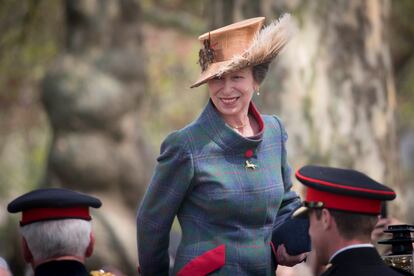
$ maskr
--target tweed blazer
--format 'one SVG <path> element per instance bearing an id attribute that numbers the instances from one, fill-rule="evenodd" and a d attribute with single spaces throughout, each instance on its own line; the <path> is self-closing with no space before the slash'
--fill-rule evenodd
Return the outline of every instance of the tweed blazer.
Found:
<path id="1" fill-rule="evenodd" d="M 344 250 L 332 259 L 330 267 L 323 273 L 322 272 L 321 276 L 328 276 L 332 275 L 339 276 L 364 276 L 369 275 L 382 276 L 386 276 L 409 275 L 409 273 L 402 274 L 391 268 L 385 264 L 378 253 L 374 247 L 363 247 L 359 248 L 356 248 Z"/>
<path id="2" fill-rule="evenodd" d="M 168 247 L 169 243 L 169 233 L 175 216 L 177 216 L 182 230 L 182 239 L 178 248 L 173 269 L 173 275 L 205 275 L 209 273 L 213 275 L 274 275 L 275 264 L 270 244 L 272 231 L 284 221 L 290 217 L 291 213 L 301 205 L 299 196 L 291 189 L 291 171 L 287 162 L 285 145 L 287 135 L 279 119 L 275 116 L 263 116 L 258 113 L 253 103 L 250 104 L 250 113 L 255 116 L 263 130 L 263 134 L 260 139 L 255 140 L 243 137 L 226 125 L 211 101 L 210 101 L 198 119 L 186 127 L 169 135 L 162 144 L 155 172 L 138 211 L 137 220 L 137 236 L 140 268 L 142 275 L 168 275 L 169 267 Z M 246 167 L 246 159 L 254 166 Z"/>

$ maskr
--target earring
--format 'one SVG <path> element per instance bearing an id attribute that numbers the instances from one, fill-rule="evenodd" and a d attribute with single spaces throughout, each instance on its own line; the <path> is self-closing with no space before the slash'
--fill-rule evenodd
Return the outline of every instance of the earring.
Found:
<path id="1" fill-rule="evenodd" d="M 259 87 L 256 91 L 256 95 L 259 96 L 260 96 L 260 92 Z"/>

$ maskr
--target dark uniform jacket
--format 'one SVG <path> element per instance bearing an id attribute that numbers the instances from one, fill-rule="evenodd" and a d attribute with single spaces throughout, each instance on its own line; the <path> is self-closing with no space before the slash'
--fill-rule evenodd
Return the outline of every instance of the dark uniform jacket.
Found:
<path id="1" fill-rule="evenodd" d="M 331 266 L 320 276 L 328 276 L 332 275 L 339 276 L 365 276 L 369 275 L 382 276 L 392 276 L 403 275 L 388 267 L 383 261 L 378 253 L 375 248 L 371 247 L 362 247 L 360 248 L 354 248 L 346 250 L 340 253 L 334 257 L 331 261 Z"/>
<path id="2" fill-rule="evenodd" d="M 77 261 L 69 260 L 64 260 L 60 261 L 53 261 L 47 262 L 38 266 L 35 270 L 35 276 L 58 276 L 56 275 L 63 276 L 88 276 L 90 275 L 83 264 Z"/>

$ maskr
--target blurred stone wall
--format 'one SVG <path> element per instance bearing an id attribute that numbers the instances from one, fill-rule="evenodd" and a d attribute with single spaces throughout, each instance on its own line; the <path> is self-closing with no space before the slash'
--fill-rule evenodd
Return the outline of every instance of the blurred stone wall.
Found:
<path id="1" fill-rule="evenodd" d="M 137 206 L 144 192 L 155 159 L 147 148 L 141 128 L 138 110 L 145 91 L 146 80 L 145 71 L 146 58 L 142 46 L 140 8 L 137 1 L 79 1 L 67 0 L 66 5 L 66 50 L 52 65 L 44 78 L 42 100 L 48 114 L 53 131 L 53 138 L 50 149 L 45 185 L 64 187 L 86 192 L 97 196 L 103 201 L 103 207 L 94 212 L 94 222 L 96 234 L 96 253 L 88 264 L 92 267 L 97 268 L 107 265 L 113 265 L 128 275 L 133 275 L 137 264 L 135 230 L 135 214 Z"/>
<path id="2" fill-rule="evenodd" d="M 399 162 L 398 141 L 396 135 L 396 93 L 386 26 L 389 18 L 390 2 L 386 0 L 372 1 L 326 1 L 322 2 L 298 1 L 281 1 L 271 6 L 274 12 L 280 13 L 284 10 L 291 11 L 298 27 L 298 33 L 284 53 L 281 54 L 268 79 L 267 86 L 272 89 L 263 95 L 264 109 L 269 112 L 279 112 L 289 131 L 290 137 L 290 159 L 296 168 L 308 163 L 354 168 L 395 189 L 398 195 L 397 200 L 390 205 L 391 213 L 405 220 L 404 196 L 405 192 L 400 173 Z"/>

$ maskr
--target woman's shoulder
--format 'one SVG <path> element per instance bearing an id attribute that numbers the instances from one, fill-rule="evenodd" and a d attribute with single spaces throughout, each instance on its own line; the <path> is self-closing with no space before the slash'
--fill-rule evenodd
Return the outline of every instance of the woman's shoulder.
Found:
<path id="1" fill-rule="evenodd" d="M 166 142 L 174 144 L 187 143 L 188 138 L 191 133 L 195 131 L 197 131 L 197 122 L 194 121 L 180 129 L 176 130 L 173 131 L 168 134 L 165 139 L 164 142 Z"/>
<path id="2" fill-rule="evenodd" d="M 176 130 L 169 133 L 164 140 L 161 145 L 162 147 L 165 146 L 172 146 L 176 147 L 181 145 L 185 145 L 186 143 L 186 135 L 185 131 L 182 130 L 184 129 L 179 129 L 181 130 Z"/>
<path id="3" fill-rule="evenodd" d="M 265 129 L 267 129 L 267 131 L 268 135 L 272 135 L 272 137 L 283 137 L 281 138 L 284 142 L 288 139 L 288 135 L 282 120 L 281 118 L 275 115 L 262 115 L 263 119 L 265 123 Z"/>
<path id="4" fill-rule="evenodd" d="M 192 123 L 178 130 L 173 131 L 168 134 L 164 140 L 161 145 L 161 152 L 172 151 L 185 153 L 186 152 L 190 152 L 190 147 L 191 139 L 189 138 L 194 130 L 194 123 Z"/>
<path id="5" fill-rule="evenodd" d="M 262 115 L 263 120 L 265 123 L 265 124 L 273 126 L 279 128 L 284 129 L 284 125 L 282 120 L 279 116 L 272 114 L 274 115 Z"/>
<path id="6" fill-rule="evenodd" d="M 189 153 L 186 136 L 181 130 L 177 130 L 172 132 L 168 134 L 161 144 L 160 149 L 160 154 L 158 158 L 157 159 L 158 162 L 164 160 L 164 159 L 173 158 L 179 159 L 184 156 L 185 156 Z"/>

